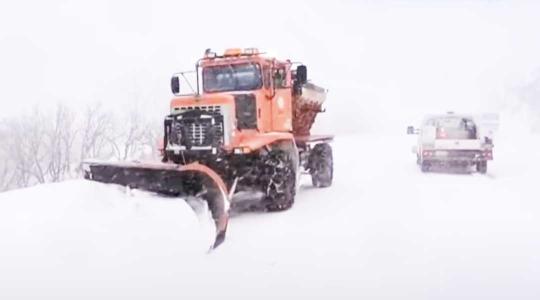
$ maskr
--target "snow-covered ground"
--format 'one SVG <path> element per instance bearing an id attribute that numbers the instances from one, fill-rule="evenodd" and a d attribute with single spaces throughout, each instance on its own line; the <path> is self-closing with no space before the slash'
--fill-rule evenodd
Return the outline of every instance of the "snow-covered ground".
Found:
<path id="1" fill-rule="evenodd" d="M 0 299 L 194 299 L 207 299 L 219 297 L 241 299 L 304 299 L 478 299 L 538 299 L 540 295 L 540 207 L 536 176 L 540 161 L 538 136 L 497 140 L 494 162 L 489 167 L 488 175 L 468 174 L 420 173 L 410 149 L 416 137 L 398 136 L 351 135 L 338 137 L 335 143 L 335 185 L 326 189 L 313 189 L 305 178 L 293 209 L 282 213 L 245 213 L 237 215 L 231 220 L 227 240 L 215 252 L 205 253 L 210 235 L 185 203 L 134 191 L 127 193 L 117 187 L 81 181 L 74 181 L 0 194 Z"/>
<path id="2" fill-rule="evenodd" d="M 106 299 L 117 299 L 120 292 L 137 295 L 138 283 L 150 282 L 159 283 L 161 277 L 177 271 L 186 261 L 191 263 L 203 257 L 213 241 L 211 223 L 200 221 L 185 201 L 159 197 L 141 191 L 127 191 L 122 187 L 81 180 L 56 184 L 51 184 L 0 194 L 0 299 L 103 299 L 102 295 L 107 295 Z M 186 277 L 175 272 L 177 278 Z M 160 291 L 153 291 L 156 296 Z"/>
<path id="3" fill-rule="evenodd" d="M 540 299 L 540 212 L 538 180 L 540 136 L 529 135 L 515 124 L 540 126 L 540 40 L 538 36 L 540 1 L 340 1 L 276 0 L 266 3 L 264 12 L 272 17 L 265 23 L 253 9 L 253 1 L 241 0 L 223 1 L 75 1 L 55 0 L 51 1 L 12 1 L 0 6 L 0 116 L 35 120 L 36 113 L 62 102 L 79 114 L 103 102 L 103 111 L 142 111 L 159 126 L 168 110 L 170 73 L 190 69 L 208 47 L 219 52 L 230 47 L 257 47 L 270 56 L 302 62 L 308 66 L 309 79 L 329 90 L 328 111 L 316 120 L 315 130 L 340 133 L 335 142 L 335 184 L 328 189 L 313 189 L 306 177 L 293 209 L 280 213 L 242 213 L 231 218 L 227 239 L 216 251 L 206 252 L 213 235 L 206 221 L 201 222 L 183 201 L 81 180 L 46 185 L 0 194 L 0 299 L 277 299 Z M 494 159 L 486 176 L 471 174 L 420 173 L 410 150 L 416 137 L 403 135 L 406 124 L 394 125 L 430 112 L 439 113 L 450 110 L 460 113 L 507 112 L 514 114 L 495 141 Z M 113 118 L 105 113 L 98 118 Z M 81 133 L 81 125 L 72 128 Z M 29 132 L 21 129 L 22 138 Z"/>

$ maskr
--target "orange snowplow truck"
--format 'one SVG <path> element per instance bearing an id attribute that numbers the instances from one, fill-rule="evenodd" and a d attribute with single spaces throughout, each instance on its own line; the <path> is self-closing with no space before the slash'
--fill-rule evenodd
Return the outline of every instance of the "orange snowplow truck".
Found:
<path id="1" fill-rule="evenodd" d="M 279 211 L 287 209 L 293 205 L 301 173 L 310 173 L 314 187 L 329 187 L 333 182 L 333 163 L 332 150 L 329 143 L 334 137 L 327 135 L 310 135 L 311 128 L 326 98 L 326 90 L 308 82 L 306 66 L 263 56 L 256 48 L 242 49 L 228 49 L 221 56 L 208 49 L 190 73 L 195 75 L 195 82 L 188 82 L 186 72 L 175 73 L 171 80 L 171 89 L 175 96 L 170 103 L 170 114 L 165 118 L 162 156 L 162 162 L 157 164 L 135 163 L 129 166 L 107 163 L 92 163 L 87 178 L 105 182 L 112 182 L 144 189 L 181 196 L 192 195 L 199 197 L 205 195 L 219 230 L 226 228 L 226 222 L 220 219 L 223 209 L 235 204 L 243 208 L 262 208 L 269 211 Z M 190 175 L 176 168 L 190 167 Z M 207 196 L 210 185 L 212 196 Z M 192 170 L 198 170 L 195 177 Z"/>

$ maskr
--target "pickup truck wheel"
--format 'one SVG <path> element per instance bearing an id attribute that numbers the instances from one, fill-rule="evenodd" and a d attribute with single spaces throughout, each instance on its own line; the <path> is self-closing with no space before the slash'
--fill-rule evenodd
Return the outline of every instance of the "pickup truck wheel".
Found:
<path id="1" fill-rule="evenodd" d="M 422 161 L 421 164 L 421 171 L 424 172 L 428 172 L 430 168 L 430 164 L 428 162 L 424 161 Z"/>
<path id="2" fill-rule="evenodd" d="M 314 147 L 311 151 L 308 164 L 313 186 L 318 187 L 328 187 L 332 185 L 333 177 L 333 158 L 332 149 L 330 145 L 325 143 L 321 143 L 314 146 Z"/>
<path id="3" fill-rule="evenodd" d="M 478 172 L 482 174 L 486 174 L 487 172 L 487 161 L 479 161 L 481 162 L 477 162 L 476 167 Z"/>

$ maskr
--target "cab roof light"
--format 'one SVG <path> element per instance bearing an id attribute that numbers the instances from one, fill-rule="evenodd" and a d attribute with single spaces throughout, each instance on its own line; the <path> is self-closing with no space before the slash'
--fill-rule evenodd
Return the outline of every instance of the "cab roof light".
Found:
<path id="1" fill-rule="evenodd" d="M 258 49 L 253 47 L 251 48 L 244 48 L 246 49 L 238 48 L 232 48 L 225 50 L 223 57 L 238 56 L 244 55 L 248 56 L 255 55 L 259 55 L 260 53 Z"/>
<path id="2" fill-rule="evenodd" d="M 240 56 L 242 53 L 242 49 L 240 48 L 233 48 L 225 50 L 224 55 L 225 56 Z"/>

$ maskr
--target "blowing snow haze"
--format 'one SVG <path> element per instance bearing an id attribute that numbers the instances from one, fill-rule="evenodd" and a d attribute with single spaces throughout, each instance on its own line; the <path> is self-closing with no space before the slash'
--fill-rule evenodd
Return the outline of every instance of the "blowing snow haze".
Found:
<path id="1" fill-rule="evenodd" d="M 248 9 L 253 6 L 250 1 L 95 1 L 54 1 L 43 3 L 35 0 L 0 4 L 0 91 L 1 117 L 28 112 L 35 106 L 48 107 L 59 102 L 78 107 L 98 101 L 118 111 L 133 105 L 142 106 L 159 121 L 167 111 L 170 95 L 169 84 L 170 74 L 180 70 L 191 69 L 206 48 L 217 49 L 254 46 L 277 56 L 300 60 L 309 66 L 309 78 L 329 88 L 328 112 L 318 125 L 340 132 L 379 130 L 383 128 L 398 130 L 405 124 L 427 112 L 462 111 L 497 111 L 515 109 L 519 95 L 515 90 L 534 82 L 540 62 L 540 40 L 537 36 L 539 4 L 533 1 L 336 1 L 331 4 L 319 1 L 275 1 L 265 7 L 265 19 Z"/>
<path id="2" fill-rule="evenodd" d="M 1 1 L 0 6 L 0 299 L 429 299 L 540 299 L 540 205 L 537 186 L 540 163 L 540 1 L 352 1 L 195 1 L 112 1 Z M 255 47 L 273 57 L 303 62 L 312 83 L 305 81 L 305 68 L 246 53 L 204 60 L 204 71 L 214 68 L 207 83 L 222 76 L 236 87 L 246 73 L 256 90 L 178 97 L 172 103 L 175 114 L 169 117 L 171 74 L 192 69 L 208 47 L 220 54 L 224 49 Z M 221 64 L 233 61 L 249 72 L 232 72 Z M 482 125 L 468 114 L 487 113 Z M 427 114 L 438 114 L 420 125 L 419 120 Z M 164 152 L 155 144 L 164 140 Z"/>

